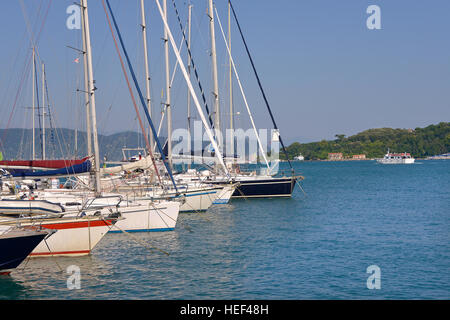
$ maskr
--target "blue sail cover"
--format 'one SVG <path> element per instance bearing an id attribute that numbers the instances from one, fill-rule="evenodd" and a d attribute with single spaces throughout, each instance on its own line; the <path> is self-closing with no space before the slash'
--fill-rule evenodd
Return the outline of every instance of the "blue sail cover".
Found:
<path id="1" fill-rule="evenodd" d="M 14 177 L 31 178 L 35 178 L 51 176 L 63 176 L 79 174 L 86 173 L 91 170 L 91 160 L 86 160 L 85 162 L 71 166 L 59 169 L 51 170 L 39 170 L 41 171 L 26 170 L 11 172 L 9 173 Z"/>

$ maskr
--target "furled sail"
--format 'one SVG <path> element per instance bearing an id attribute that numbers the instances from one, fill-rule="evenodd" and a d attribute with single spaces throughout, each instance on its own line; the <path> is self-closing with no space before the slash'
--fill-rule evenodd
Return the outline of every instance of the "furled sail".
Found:
<path id="1" fill-rule="evenodd" d="M 50 160 L 6 160 L 0 161 L 0 167 L 9 171 L 17 169 L 25 169 L 30 170 L 35 169 L 40 170 L 55 169 L 59 169 L 82 164 L 90 157 L 86 157 L 82 159 L 72 159 Z"/>
<path id="2" fill-rule="evenodd" d="M 67 176 L 86 173 L 90 171 L 92 166 L 90 160 L 86 160 L 80 164 L 76 164 L 71 166 L 61 168 L 52 170 L 27 170 L 12 172 L 8 170 L 11 176 L 16 178 L 19 177 L 23 179 L 30 178 L 39 178 L 59 176 Z"/>
<path id="3" fill-rule="evenodd" d="M 119 173 L 123 171 L 132 171 L 137 169 L 141 169 L 146 170 L 152 167 L 152 160 L 151 156 L 146 156 L 148 157 L 144 157 L 140 160 L 128 163 L 106 168 L 101 168 L 101 174 L 115 174 Z"/>

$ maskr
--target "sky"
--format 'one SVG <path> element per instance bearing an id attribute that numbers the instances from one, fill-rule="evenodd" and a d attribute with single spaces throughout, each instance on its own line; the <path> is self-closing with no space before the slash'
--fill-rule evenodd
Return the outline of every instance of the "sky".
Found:
<path id="1" fill-rule="evenodd" d="M 335 134 L 352 135 L 370 128 L 415 128 L 450 120 L 450 18 L 450 2 L 446 0 L 421 1 L 391 0 L 349 0 L 345 1 L 325 0 L 233 0 L 234 7 L 264 89 L 285 143 L 305 142 L 334 139 Z M 74 0 L 9 0 L 2 4 L 0 19 L 2 49 L 0 53 L 0 128 L 31 127 L 32 82 L 30 64 L 33 38 L 40 60 L 44 62 L 52 117 L 55 126 L 85 130 L 85 117 L 83 106 L 83 81 L 82 64 L 74 61 L 82 56 L 74 48 L 81 48 L 81 31 L 68 29 L 66 23 L 70 15 L 66 11 Z M 128 130 L 139 131 L 138 122 L 100 0 L 88 0 L 97 106 L 98 131 L 107 134 Z M 148 33 L 153 121 L 158 127 L 165 95 L 163 25 L 154 0 L 145 0 Z M 190 0 L 193 5 L 192 28 L 192 53 L 210 110 L 213 104 L 209 20 L 206 14 L 207 0 Z M 144 74 L 144 60 L 138 0 L 110 0 L 142 90 L 145 91 Z M 273 128 L 236 25 L 232 20 L 232 53 L 244 91 L 258 128 Z M 215 26 L 222 127 L 229 126 L 228 57 L 217 20 Z M 174 129 L 187 127 L 187 87 L 178 67 L 174 75 L 171 93 Z M 235 77 L 233 83 L 233 98 L 235 126 L 247 129 L 251 124 Z M 169 24 L 177 43 L 181 43 L 182 37 L 172 1 L 168 0 Z M 369 29 L 366 23 L 371 14 L 366 11 L 371 4 L 380 8 L 381 29 Z M 227 0 L 215 0 L 223 27 L 227 27 Z M 175 1 L 183 26 L 187 21 L 187 1 Z M 172 73 L 176 62 L 171 48 L 170 67 Z M 187 55 L 184 45 L 180 54 L 186 59 Z"/>

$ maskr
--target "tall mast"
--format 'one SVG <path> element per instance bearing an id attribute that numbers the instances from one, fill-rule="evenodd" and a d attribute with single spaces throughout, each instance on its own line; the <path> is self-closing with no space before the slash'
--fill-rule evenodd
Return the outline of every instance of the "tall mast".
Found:
<path id="1" fill-rule="evenodd" d="M 216 137 L 219 136 L 220 128 L 220 108 L 219 103 L 218 80 L 217 65 L 215 35 L 214 22 L 213 0 L 209 0 L 209 11 L 210 25 L 211 47 L 211 53 L 213 73 L 213 93 L 214 97 L 215 115 L 214 124 L 216 131 Z M 220 148 L 220 139 L 217 139 Z"/>
<path id="2" fill-rule="evenodd" d="M 97 196 L 101 194 L 100 173 L 100 161 L 97 129 L 96 120 L 95 88 L 93 77 L 92 58 L 92 54 L 90 36 L 89 20 L 87 4 L 87 0 L 81 0 L 81 8 L 84 12 L 84 19 L 85 25 L 83 26 L 85 29 L 87 62 L 88 70 L 84 72 L 88 72 L 89 86 L 89 92 L 91 104 L 90 106 L 91 116 L 92 131 L 94 146 L 94 160 L 95 168 L 94 166 L 95 180 L 95 192 Z"/>
<path id="3" fill-rule="evenodd" d="M 166 107 L 167 119 L 168 141 L 168 162 L 171 169 L 173 168 L 172 161 L 172 125 L 171 102 L 170 82 L 169 63 L 169 54 L 168 31 L 166 25 L 164 28 L 164 39 L 165 61 L 165 66 L 166 88 Z M 163 5 L 164 17 L 167 22 L 167 0 L 163 0 Z"/>
<path id="4" fill-rule="evenodd" d="M 230 153 L 234 160 L 234 135 L 233 130 L 234 132 L 233 113 L 233 101 L 232 70 L 232 66 L 231 55 L 229 57 L 229 98 L 230 126 L 230 136 L 231 148 Z M 228 46 L 231 54 L 231 11 L 230 3 L 228 3 Z"/>
<path id="5" fill-rule="evenodd" d="M 190 3 L 188 6 L 188 38 L 187 36 L 188 43 L 187 48 L 188 46 L 188 55 L 187 68 L 187 72 L 190 79 L 191 67 L 191 60 L 189 55 L 191 43 L 191 16 L 192 6 Z M 189 146 L 189 150 L 191 150 L 191 140 L 192 142 L 191 135 L 191 95 L 188 89 L 187 98 L 187 128 L 189 135 L 188 134 L 189 138 L 188 144 Z M 190 160 L 188 163 L 188 168 L 190 168 Z"/>
<path id="6" fill-rule="evenodd" d="M 32 124 L 33 129 L 32 136 L 32 160 L 36 160 L 35 151 L 35 47 L 33 47 L 33 54 L 32 60 L 33 65 L 32 76 Z"/>
<path id="7" fill-rule="evenodd" d="M 46 141 L 45 134 L 45 77 L 44 79 L 45 71 L 45 66 L 43 62 L 42 64 L 42 133 L 42 160 L 45 160 L 46 156 L 45 155 L 45 139 Z"/>
<path id="8" fill-rule="evenodd" d="M 148 59 L 147 37 L 146 28 L 146 22 L 145 13 L 144 0 L 141 0 L 141 20 L 142 31 L 144 50 L 145 75 L 146 87 L 146 97 L 147 107 L 150 117 L 152 114 L 151 107 L 150 84 L 149 68 Z M 152 134 L 150 134 L 150 146 L 153 147 L 154 143 L 154 138 Z"/>
<path id="9" fill-rule="evenodd" d="M 91 124 L 90 103 L 89 86 L 88 71 L 87 73 L 88 68 L 88 64 L 86 48 L 86 36 L 85 19 L 84 14 L 85 14 L 84 10 L 81 10 L 82 34 L 82 45 L 83 55 L 84 71 L 85 69 L 84 76 L 84 90 L 85 96 L 86 118 L 86 130 L 87 152 L 88 156 L 92 156 L 92 141 Z"/>

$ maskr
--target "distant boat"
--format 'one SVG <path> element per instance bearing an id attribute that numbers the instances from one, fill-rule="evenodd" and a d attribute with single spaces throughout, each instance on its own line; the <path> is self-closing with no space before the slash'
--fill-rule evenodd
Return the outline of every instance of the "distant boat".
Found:
<path id="1" fill-rule="evenodd" d="M 294 157 L 294 160 L 299 161 L 304 161 L 304 156 L 300 154 L 298 156 Z"/>
<path id="2" fill-rule="evenodd" d="M 411 153 L 390 153 L 389 148 L 388 151 L 382 159 L 377 159 L 377 162 L 383 164 L 410 164 L 414 163 L 415 159 L 409 154 Z"/>

